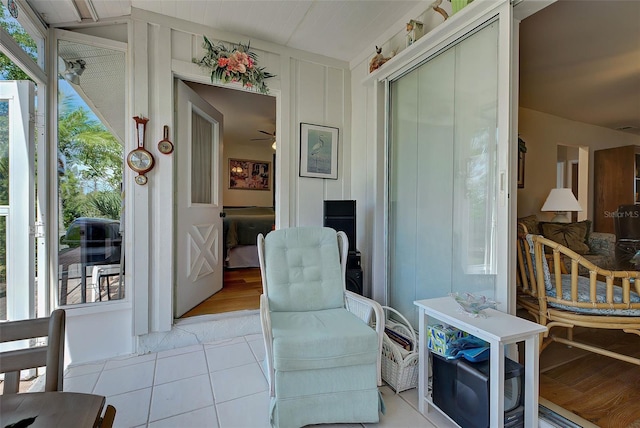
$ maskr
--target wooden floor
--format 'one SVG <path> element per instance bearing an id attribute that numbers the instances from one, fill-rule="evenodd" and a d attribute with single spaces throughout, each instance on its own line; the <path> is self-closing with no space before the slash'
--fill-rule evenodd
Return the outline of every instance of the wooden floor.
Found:
<path id="1" fill-rule="evenodd" d="M 224 284 L 223 289 L 197 306 L 186 313 L 181 318 L 190 317 L 200 315 L 213 314 L 243 310 L 255 309 L 259 309 L 259 298 L 262 293 L 262 288 L 261 277 L 259 268 L 247 268 L 245 269 L 225 269 L 224 276 Z"/>
<path id="2" fill-rule="evenodd" d="M 540 396 L 585 419 L 602 428 L 640 428 L 640 366 L 599 355 L 557 343 L 551 343 L 542 353 L 540 359 Z M 611 331 L 575 328 L 574 338 L 638 357 L 640 353 L 640 336 L 615 330 Z"/>

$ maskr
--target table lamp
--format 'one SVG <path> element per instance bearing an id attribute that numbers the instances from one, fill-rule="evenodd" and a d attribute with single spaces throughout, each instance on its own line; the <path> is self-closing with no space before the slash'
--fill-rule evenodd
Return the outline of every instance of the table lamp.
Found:
<path id="1" fill-rule="evenodd" d="M 569 211 L 582 211 L 581 207 L 570 188 L 555 188 L 551 190 L 540 211 L 554 211 L 557 215 L 550 221 L 554 222 L 567 223 L 571 222 L 569 218 L 565 213 Z"/>

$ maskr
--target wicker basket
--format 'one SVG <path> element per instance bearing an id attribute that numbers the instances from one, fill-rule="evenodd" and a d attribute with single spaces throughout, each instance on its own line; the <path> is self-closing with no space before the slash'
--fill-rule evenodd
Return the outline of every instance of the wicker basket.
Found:
<path id="1" fill-rule="evenodd" d="M 385 323 L 385 327 L 390 329 L 409 339 L 412 343 L 411 351 L 407 351 L 394 341 L 385 333 L 383 336 L 381 368 L 382 372 L 382 379 L 397 393 L 417 387 L 418 381 L 419 366 L 418 345 L 415 333 L 408 320 L 392 307 L 383 306 L 386 316 Z M 403 323 L 396 322 L 389 319 L 389 312 L 393 312 L 395 317 Z"/>

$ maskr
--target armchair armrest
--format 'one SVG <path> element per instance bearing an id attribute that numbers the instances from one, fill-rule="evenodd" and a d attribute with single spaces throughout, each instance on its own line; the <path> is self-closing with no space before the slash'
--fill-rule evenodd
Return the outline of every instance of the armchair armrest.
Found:
<path id="1" fill-rule="evenodd" d="M 268 376 L 268 381 L 270 388 L 270 397 L 275 397 L 275 392 L 273 380 L 275 376 L 273 362 L 273 341 L 268 297 L 264 293 L 260 297 L 260 317 L 266 354 L 266 369 Z"/>
<path id="2" fill-rule="evenodd" d="M 374 328 L 378 337 L 377 372 L 378 380 L 378 386 L 382 386 L 381 369 L 381 360 L 383 337 L 385 325 L 385 319 L 384 312 L 381 305 L 376 301 L 349 291 L 345 291 L 345 304 L 347 310 L 360 318 L 367 324 Z"/>

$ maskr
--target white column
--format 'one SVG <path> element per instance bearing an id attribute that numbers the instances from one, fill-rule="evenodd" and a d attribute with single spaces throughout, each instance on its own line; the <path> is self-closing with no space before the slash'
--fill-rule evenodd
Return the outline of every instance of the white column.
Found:
<path id="1" fill-rule="evenodd" d="M 33 127 L 31 121 L 34 105 L 34 83 L 29 81 L 9 81 L 0 83 L 0 99 L 9 100 L 9 207 L 7 221 L 7 320 L 27 319 L 35 317 L 35 280 L 34 211 L 34 156 Z"/>

